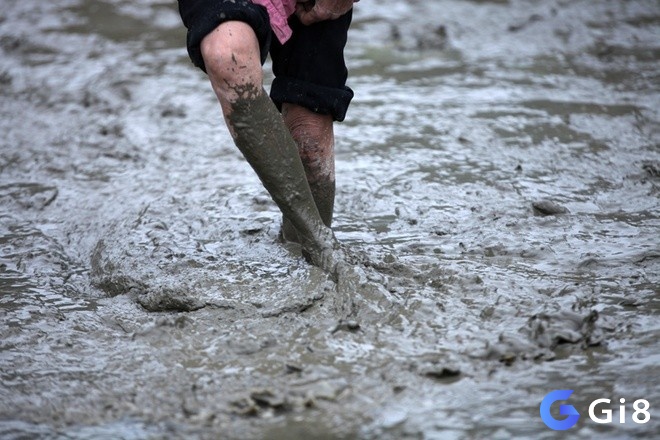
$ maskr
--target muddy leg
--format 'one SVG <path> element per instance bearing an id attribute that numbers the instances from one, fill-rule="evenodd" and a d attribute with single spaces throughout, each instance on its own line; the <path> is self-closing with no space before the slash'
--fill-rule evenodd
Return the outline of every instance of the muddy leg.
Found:
<path id="1" fill-rule="evenodd" d="M 255 171 L 284 215 L 295 228 L 306 255 L 312 263 L 332 272 L 337 262 L 333 260 L 333 253 L 338 246 L 331 230 L 325 225 L 320 216 L 305 176 L 305 172 L 294 141 L 283 123 L 281 116 L 264 90 L 259 89 L 233 103 L 233 112 L 229 115 L 229 120 L 234 129 L 236 144 Z"/>
<path id="2" fill-rule="evenodd" d="M 334 274 L 339 259 L 338 244 L 330 228 L 325 225 L 315 204 L 296 145 L 280 114 L 262 87 L 262 75 L 257 38 L 252 29 L 245 23 L 229 21 L 222 24 L 203 40 L 201 46 L 202 52 L 212 85 L 222 107 L 225 119 L 237 146 L 256 173 L 285 217 L 291 222 L 297 232 L 306 257 L 314 264 Z"/>
<path id="3" fill-rule="evenodd" d="M 318 210 L 325 225 L 330 227 L 332 222 L 335 194 L 334 140 L 333 121 L 330 115 L 317 114 L 301 106 L 285 103 L 282 109 L 284 120 L 298 147 L 298 151 L 303 164 L 308 182 Z M 283 238 L 290 241 L 297 241 L 297 232 L 289 220 L 283 217 L 282 230 Z"/>

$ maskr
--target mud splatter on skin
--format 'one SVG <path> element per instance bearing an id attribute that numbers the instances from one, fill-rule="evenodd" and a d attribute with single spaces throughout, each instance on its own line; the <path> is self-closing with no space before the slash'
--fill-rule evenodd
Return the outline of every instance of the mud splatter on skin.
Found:
<path id="1" fill-rule="evenodd" d="M 325 225 L 331 227 L 334 213 L 334 204 L 336 192 L 335 173 L 333 121 L 331 115 L 316 115 L 311 117 L 296 106 L 285 104 L 282 109 L 283 118 L 296 143 L 318 211 Z M 281 234 L 284 241 L 299 242 L 296 230 L 287 219 L 283 218 Z"/>
<path id="2" fill-rule="evenodd" d="M 300 256 L 300 247 L 277 242 L 281 215 L 223 128 L 206 78 L 192 68 L 182 45 L 185 37 L 174 5 L 150 0 L 105 3 L 71 0 L 64 2 L 9 2 L 0 21 L 0 144 L 0 438 L 50 437 L 203 438 L 553 438 L 538 417 L 538 403 L 551 389 L 576 389 L 570 401 L 583 415 L 594 398 L 660 401 L 658 361 L 658 170 L 657 3 L 649 1 L 454 1 L 432 2 L 387 0 L 357 3 L 348 51 L 351 87 L 357 92 L 346 122 L 338 125 L 336 235 L 356 256 L 354 276 L 343 279 L 344 290 Z M 584 416 L 571 432 L 576 438 L 648 437 L 660 430 L 660 421 L 595 426 Z M 206 307 L 188 312 L 149 312 L 138 301 L 145 293 L 155 306 L 186 297 Z M 547 200 L 570 211 L 565 215 L 534 215 L 533 204 Z M 336 293 L 353 291 L 357 320 L 336 321 L 355 306 Z"/>

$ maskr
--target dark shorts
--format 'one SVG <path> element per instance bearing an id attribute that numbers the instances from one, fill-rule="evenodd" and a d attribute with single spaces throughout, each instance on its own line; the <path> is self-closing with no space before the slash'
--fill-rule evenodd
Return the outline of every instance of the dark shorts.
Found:
<path id="1" fill-rule="evenodd" d="M 352 16 L 352 10 L 338 19 L 320 22 L 309 26 L 302 25 L 294 15 L 290 18 L 289 23 L 293 31 L 293 36 L 282 46 L 271 31 L 268 14 L 266 9 L 247 0 L 179 0 L 179 11 L 187 30 L 187 46 L 189 55 L 194 65 L 205 71 L 200 45 L 203 38 L 225 21 L 240 21 L 248 23 L 254 30 L 260 44 L 262 65 L 270 52 L 275 77 L 271 89 L 270 96 L 280 110 L 283 103 L 298 104 L 318 113 L 332 115 L 334 120 L 343 121 L 354 92 L 346 86 L 347 70 L 344 58 L 344 49 Z"/>

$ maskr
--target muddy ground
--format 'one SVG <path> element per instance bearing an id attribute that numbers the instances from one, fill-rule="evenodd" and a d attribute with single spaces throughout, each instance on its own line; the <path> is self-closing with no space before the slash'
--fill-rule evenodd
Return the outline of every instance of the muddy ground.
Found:
<path id="1" fill-rule="evenodd" d="M 372 439 L 555 438 L 539 417 L 539 401 L 553 389 L 575 389 L 570 401 L 583 416 L 569 434 L 576 438 L 646 438 L 660 431 L 660 320 L 660 8 L 654 0 L 364 1 L 357 4 L 347 54 L 355 97 L 346 121 L 337 127 L 337 181 L 336 234 L 358 261 L 351 291 L 357 308 L 356 322 L 337 322 L 344 288 L 304 261 L 297 246 L 278 243 L 279 213 L 230 140 L 206 77 L 191 65 L 183 48 L 185 36 L 173 1 L 11 0 L 0 10 L 0 327 L 0 437 L 4 439 L 195 438 L 263 439 L 348 438 Z M 590 401 L 611 398 L 615 424 L 598 425 L 586 416 Z M 642 426 L 631 422 L 632 402 L 642 397 L 651 403 L 651 420 Z M 625 425 L 619 422 L 618 398 L 628 401 Z"/>

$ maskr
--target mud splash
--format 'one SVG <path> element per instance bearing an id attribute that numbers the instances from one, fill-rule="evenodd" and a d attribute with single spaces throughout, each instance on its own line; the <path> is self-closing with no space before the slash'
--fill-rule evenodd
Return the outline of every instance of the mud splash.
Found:
<path id="1" fill-rule="evenodd" d="M 660 303 L 659 176 L 658 10 L 655 1 L 477 1 L 357 3 L 349 47 L 350 86 L 357 92 L 346 122 L 337 126 L 337 199 L 334 231 L 356 257 L 356 275 L 340 286 L 303 260 L 299 247 L 277 242 L 280 214 L 224 130 L 220 112 L 206 79 L 187 61 L 182 28 L 173 5 L 153 0 L 95 2 L 68 0 L 64 2 L 11 2 L 0 15 L 0 143 L 0 438 L 190 437 L 195 438 L 552 438 L 538 416 L 539 401 L 552 389 L 576 389 L 570 401 L 584 415 L 571 432 L 577 438 L 643 437 L 660 431 L 660 421 L 595 426 L 585 415 L 588 403 L 599 397 L 660 402 L 657 317 Z M 337 322 L 337 311 L 345 302 L 336 292 L 354 292 L 356 320 Z"/>

